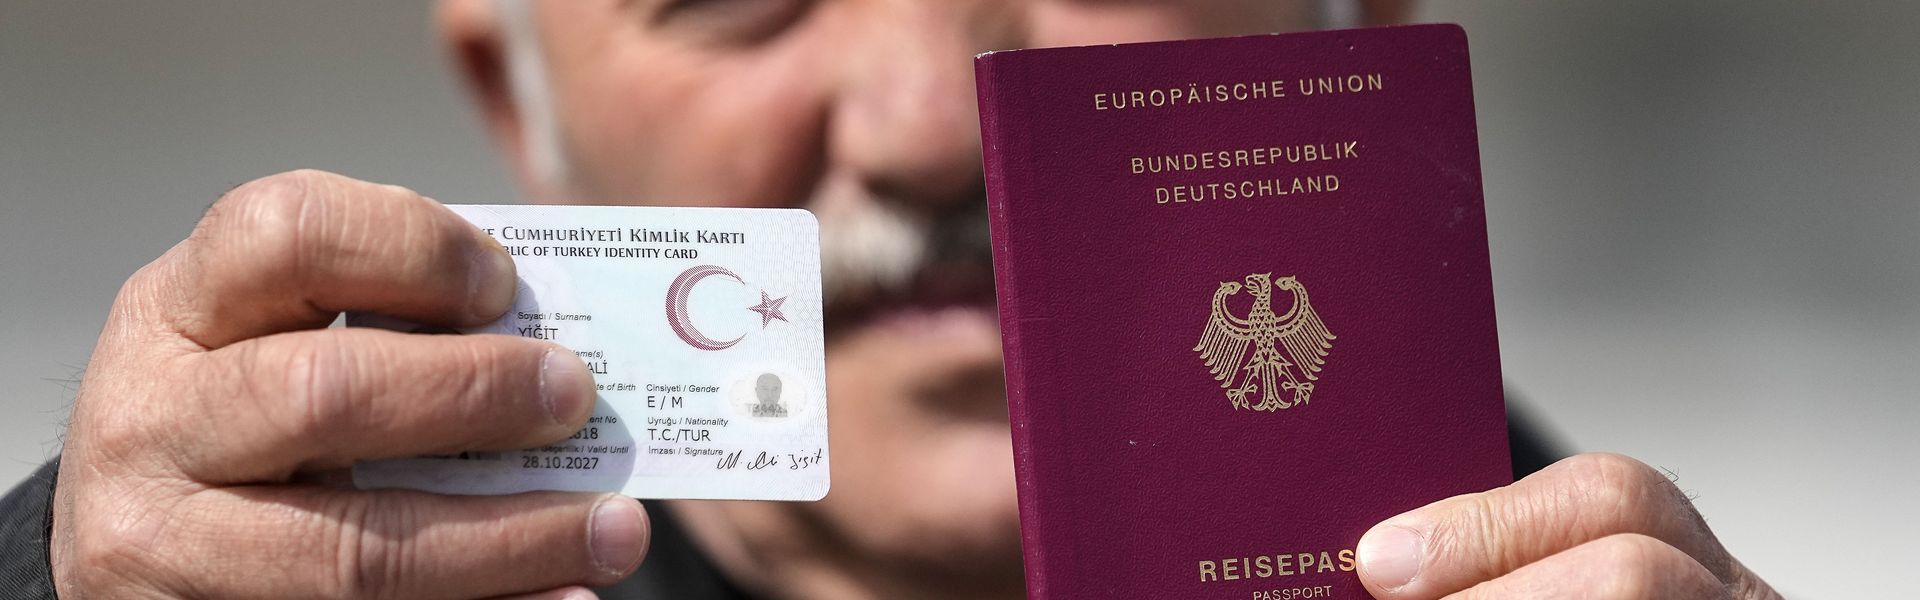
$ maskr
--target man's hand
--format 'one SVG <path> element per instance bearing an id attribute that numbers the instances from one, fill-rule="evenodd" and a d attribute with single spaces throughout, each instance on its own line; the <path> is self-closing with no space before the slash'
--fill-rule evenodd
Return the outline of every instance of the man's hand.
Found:
<path id="1" fill-rule="evenodd" d="M 270 598 L 469 598 L 511 594 L 590 595 L 575 585 L 610 584 L 634 570 L 647 548 L 647 521 L 637 501 L 607 494 L 533 493 L 502 497 L 452 497 L 404 491 L 365 492 L 302 481 L 357 460 L 532 446 L 566 438 L 588 419 L 596 395 L 586 366 L 572 353 L 554 344 L 508 336 L 413 335 L 365 329 L 324 330 L 341 311 L 369 311 L 447 327 L 484 324 L 509 309 L 515 288 L 514 265 L 500 245 L 443 207 L 408 190 L 316 172 L 293 172 L 257 180 L 231 191 L 211 208 L 189 238 L 134 275 L 121 289 L 83 381 L 63 454 L 55 501 L 52 564 L 59 595 L 72 599 L 169 596 Z"/>
<path id="2" fill-rule="evenodd" d="M 1507 487 L 1446 499 L 1392 518 L 1372 528 L 1358 543 L 1359 574 L 1367 590 L 1382 600 L 1527 598 L 1690 599 L 1754 600 L 1780 598 L 1771 588 L 1727 553 L 1681 490 L 1665 475 L 1631 458 L 1608 454 L 1588 454 L 1569 458 Z"/>

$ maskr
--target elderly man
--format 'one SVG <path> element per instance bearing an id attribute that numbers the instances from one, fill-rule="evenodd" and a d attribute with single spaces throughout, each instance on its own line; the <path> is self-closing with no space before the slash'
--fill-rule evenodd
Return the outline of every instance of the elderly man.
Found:
<path id="1" fill-rule="evenodd" d="M 338 470 L 362 459 L 540 444 L 568 436 L 586 420 L 593 392 L 579 359 L 542 341 L 502 336 L 436 336 L 325 327 L 342 310 L 373 311 L 449 327 L 485 323 L 509 308 L 515 268 L 500 247 L 433 201 L 406 190 L 313 171 L 272 175 L 234 189 L 214 205 L 190 236 L 125 283 L 87 370 L 61 459 L 8 497 L 0 578 L 17 592 L 73 598 L 162 597 L 590 598 L 596 585 L 606 597 L 1017 598 L 1022 588 L 1011 460 L 984 232 L 980 151 L 969 58 L 982 50 L 1229 35 L 1394 19 L 1403 7 L 1389 1 L 1181 0 L 591 0 L 560 2 L 446 0 L 438 28 L 494 136 L 535 200 L 807 207 L 824 230 L 836 484 L 821 503 L 681 502 L 650 506 L 608 494 L 536 493 L 502 497 L 450 497 L 403 491 L 361 492 L 337 485 Z M 1454 597 L 1770 598 L 1776 595 L 1723 549 L 1684 496 L 1660 473 L 1623 456 L 1587 455 L 1566 459 L 1508 487 L 1439 502 L 1387 520 L 1358 542 L 1359 574 L 1374 595 L 1397 600 Z"/>

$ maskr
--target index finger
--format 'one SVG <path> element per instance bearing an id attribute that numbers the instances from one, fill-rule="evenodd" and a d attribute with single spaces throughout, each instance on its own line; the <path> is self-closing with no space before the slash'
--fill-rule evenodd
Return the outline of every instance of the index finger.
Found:
<path id="1" fill-rule="evenodd" d="M 476 325 L 496 318 L 510 306 L 514 292 L 514 265 L 500 244 L 446 208 L 405 188 L 373 184 L 319 171 L 295 171 L 256 180 L 232 190 L 211 208 L 192 235 L 128 284 L 133 292 L 122 297 L 145 300 L 134 312 L 154 315 L 176 332 L 203 347 L 216 348 L 267 334 L 326 326 L 338 313 L 356 309 L 441 325 Z"/>

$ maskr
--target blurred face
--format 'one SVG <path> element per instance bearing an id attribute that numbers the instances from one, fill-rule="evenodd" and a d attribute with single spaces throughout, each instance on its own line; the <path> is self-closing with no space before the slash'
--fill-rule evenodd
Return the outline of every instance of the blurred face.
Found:
<path id="1" fill-rule="evenodd" d="M 985 220 L 981 157 L 971 58 L 987 50 L 1213 36 L 1305 29 L 1318 23 L 1320 3 L 1277 0 L 583 0 L 537 4 L 526 10 L 547 72 L 539 80 L 551 105 L 485 98 L 494 125 L 541 201 L 806 208 L 821 221 L 828 301 L 828 382 L 834 478 L 832 493 L 820 503 L 680 503 L 674 509 L 729 574 L 751 587 L 834 597 L 1017 594 L 1021 590 L 1015 492 Z"/>

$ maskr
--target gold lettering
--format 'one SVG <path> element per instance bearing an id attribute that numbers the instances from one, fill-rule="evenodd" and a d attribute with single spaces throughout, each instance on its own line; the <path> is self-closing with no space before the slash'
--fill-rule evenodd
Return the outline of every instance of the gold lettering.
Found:
<path id="1" fill-rule="evenodd" d="M 1276 79 L 1246 82 L 1234 82 L 1205 85 L 1193 83 L 1150 89 L 1093 93 L 1093 107 L 1096 112 L 1123 109 L 1162 108 L 1179 105 L 1282 99 L 1289 98 L 1290 88 L 1302 96 L 1368 92 L 1384 89 L 1384 75 L 1379 73 L 1349 74 L 1293 79 Z"/>
<path id="2" fill-rule="evenodd" d="M 1197 570 L 1201 583 L 1271 578 L 1334 572 L 1354 572 L 1358 566 L 1354 548 L 1344 548 L 1336 551 L 1309 551 L 1265 554 L 1204 560 L 1197 561 Z M 1327 596 L 1331 588 L 1324 586 L 1283 589 L 1277 588 L 1265 591 L 1280 599 L 1285 591 L 1285 598 L 1314 598 Z"/>
<path id="3" fill-rule="evenodd" d="M 1334 572 L 1354 572 L 1357 568 L 1355 549 L 1344 548 L 1336 551 L 1309 551 L 1265 554 L 1204 560 L 1197 561 L 1197 572 L 1202 583 L 1283 577 Z M 1329 592 L 1321 591 L 1314 595 L 1314 589 L 1330 589 L 1323 586 L 1291 588 L 1285 598 L 1306 598 L 1325 597 Z M 1283 590 L 1276 588 L 1268 591 L 1278 599 Z"/>
<path id="4" fill-rule="evenodd" d="M 1378 73 L 1352 74 L 1341 76 L 1320 77 L 1309 79 L 1299 79 L 1295 81 L 1297 88 L 1305 96 L 1376 91 L 1384 89 L 1384 76 Z"/>

